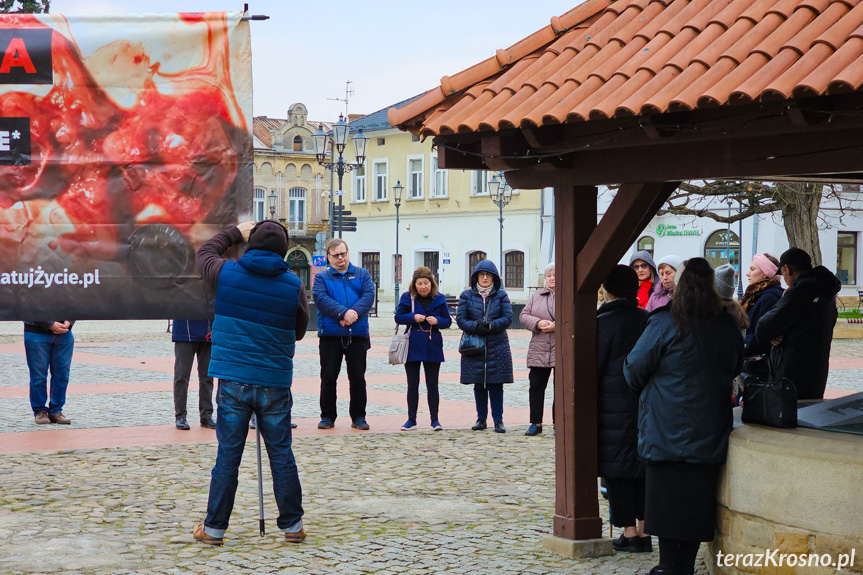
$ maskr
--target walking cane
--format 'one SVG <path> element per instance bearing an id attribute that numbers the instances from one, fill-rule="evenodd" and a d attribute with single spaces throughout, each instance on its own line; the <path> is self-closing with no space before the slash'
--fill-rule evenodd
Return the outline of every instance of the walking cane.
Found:
<path id="1" fill-rule="evenodd" d="M 259 527 L 261 536 L 265 536 L 265 522 L 264 517 L 263 494 L 262 469 L 261 452 L 261 440 L 259 427 L 256 424 L 256 444 L 257 458 L 258 480 L 259 508 Z"/>

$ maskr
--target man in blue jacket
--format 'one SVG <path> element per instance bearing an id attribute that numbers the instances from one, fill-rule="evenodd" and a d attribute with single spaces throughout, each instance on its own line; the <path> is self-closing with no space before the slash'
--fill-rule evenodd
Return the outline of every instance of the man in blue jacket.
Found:
<path id="1" fill-rule="evenodd" d="M 308 324 L 308 305 L 302 281 L 290 270 L 284 259 L 288 245 L 288 231 L 276 221 L 266 220 L 256 224 L 248 222 L 219 233 L 200 247 L 197 254 L 197 264 L 206 286 L 215 296 L 215 317 L 212 328 L 212 349 L 209 374 L 218 378 L 217 458 L 212 473 L 206 520 L 194 528 L 194 538 L 206 544 L 221 545 L 228 526 L 238 483 L 238 471 L 248 433 L 250 417 L 254 413 L 268 452 L 273 480 L 273 488 L 279 511 L 277 525 L 285 534 L 285 542 L 298 543 L 304 541 L 302 494 L 296 463 L 291 447 L 291 410 L 293 403 L 291 391 L 295 342 L 303 338 Z M 223 259 L 221 254 L 242 241 L 248 242 L 246 253 L 236 262 Z"/>
<path id="2" fill-rule="evenodd" d="M 173 389 L 175 408 L 176 428 L 182 430 L 190 430 L 187 418 L 187 404 L 188 390 L 193 362 L 197 356 L 199 388 L 199 410 L 201 427 L 215 429 L 216 425 L 212 417 L 213 409 L 212 395 L 213 391 L 213 378 L 208 375 L 211 352 L 210 333 L 212 323 L 208 320 L 174 320 L 172 324 L 172 339 L 175 357 Z"/>
<path id="3" fill-rule="evenodd" d="M 348 246 L 342 239 L 334 238 L 327 243 L 326 250 L 329 267 L 315 276 L 313 294 L 318 316 L 319 351 L 321 366 L 321 420 L 317 428 L 326 429 L 334 427 L 337 416 L 336 397 L 336 386 L 343 356 L 346 364 L 350 387 L 350 398 L 349 411 L 353 428 L 367 430 L 366 411 L 367 398 L 365 377 L 367 352 L 370 347 L 370 340 L 367 314 L 374 303 L 375 287 L 369 272 L 350 263 Z"/>

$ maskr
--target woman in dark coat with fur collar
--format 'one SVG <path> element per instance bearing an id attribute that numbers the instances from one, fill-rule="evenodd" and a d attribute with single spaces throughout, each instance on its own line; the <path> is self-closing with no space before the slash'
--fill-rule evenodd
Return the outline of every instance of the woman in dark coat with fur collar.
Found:
<path id="1" fill-rule="evenodd" d="M 643 530 L 645 488 L 644 468 L 637 455 L 638 433 L 638 396 L 630 391 L 623 373 L 624 361 L 635 345 L 644 329 L 649 313 L 638 307 L 639 280 L 636 271 L 626 265 L 617 265 L 602 284 L 603 304 L 597 312 L 598 449 L 598 474 L 605 479 L 612 524 L 624 530 L 613 542 L 614 550 L 626 552 L 652 552 L 651 538 Z"/>
<path id="2" fill-rule="evenodd" d="M 514 382 L 511 351 L 506 330 L 512 324 L 513 312 L 508 295 L 501 288 L 501 280 L 496 266 L 490 260 L 481 260 L 471 276 L 471 288 L 461 293 L 458 304 L 456 321 L 460 329 L 467 333 L 485 337 L 485 352 L 476 356 L 461 356 L 461 384 L 473 384 L 477 411 L 477 420 L 472 430 L 477 431 L 487 429 L 488 403 L 490 402 L 495 432 L 502 433 L 506 431 L 503 422 L 503 384 Z"/>

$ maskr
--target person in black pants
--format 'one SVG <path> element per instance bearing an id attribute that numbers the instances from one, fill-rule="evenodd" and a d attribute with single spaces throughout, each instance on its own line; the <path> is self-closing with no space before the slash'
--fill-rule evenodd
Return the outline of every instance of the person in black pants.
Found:
<path id="1" fill-rule="evenodd" d="M 433 273 L 428 267 L 419 267 L 414 271 L 409 290 L 402 295 L 395 314 L 396 324 L 408 326 L 410 332 L 408 354 L 405 368 L 407 380 L 408 419 L 401 428 L 402 432 L 416 429 L 419 398 L 420 365 L 423 365 L 425 373 L 427 397 L 432 429 L 438 431 L 444 429 L 438 419 L 439 401 L 438 379 L 441 364 L 444 360 L 443 341 L 440 330 L 448 328 L 452 322 L 445 296 L 439 293 Z"/>
<path id="2" fill-rule="evenodd" d="M 212 417 L 213 411 L 213 379 L 208 374 L 212 346 L 210 340 L 211 322 L 207 320 L 173 320 L 172 325 L 172 340 L 174 344 L 175 363 L 174 369 L 173 393 L 175 408 L 176 429 L 190 430 L 187 420 L 187 396 L 193 364 L 197 356 L 199 395 L 199 412 L 201 427 L 215 429 L 216 425 Z"/>
<path id="3" fill-rule="evenodd" d="M 519 318 L 522 325 L 532 333 L 527 354 L 527 365 L 529 369 L 529 387 L 530 425 L 525 436 L 535 436 L 542 433 L 542 427 L 545 393 L 548 382 L 555 365 L 555 263 L 550 263 L 545 270 L 545 286 L 531 295 L 528 302 L 521 312 Z M 554 422 L 554 410 L 552 416 Z"/>
<path id="4" fill-rule="evenodd" d="M 639 283 L 637 272 L 626 265 L 617 265 L 602 284 L 601 291 L 604 303 L 597 312 L 598 450 L 598 475 L 605 479 L 612 524 L 624 530 L 612 543 L 616 551 L 639 553 L 652 551 L 651 537 L 644 532 L 645 482 L 645 470 L 637 455 L 638 431 L 637 423 L 638 397 L 630 391 L 623 373 L 624 361 L 640 337 L 649 314 L 646 310 L 639 308 L 637 298 Z"/>
<path id="5" fill-rule="evenodd" d="M 366 410 L 367 398 L 365 377 L 367 352 L 370 347 L 369 325 L 367 315 L 374 302 L 375 286 L 368 271 L 351 264 L 347 245 L 342 239 L 334 238 L 327 243 L 326 250 L 330 267 L 314 276 L 313 295 L 318 315 L 319 352 L 321 365 L 321 419 L 318 425 L 319 430 L 333 428 L 337 417 L 337 380 L 344 356 L 350 387 L 350 399 L 349 412 L 353 428 L 367 431 L 370 427 L 366 420 Z"/>
<path id="6" fill-rule="evenodd" d="M 645 463 L 645 531 L 659 538 L 660 553 L 659 564 L 650 571 L 654 575 L 693 575 L 696 556 L 701 542 L 714 540 L 716 519 L 716 492 L 720 467 L 725 462 L 733 420 L 730 396 L 734 377 L 740 373 L 743 361 L 743 338 L 739 325 L 727 310 L 714 286 L 714 271 L 704 258 L 694 258 L 685 263 L 670 305 L 655 310 L 649 317 L 645 330 L 626 360 L 623 370 L 630 389 L 640 395 L 638 454 Z"/>

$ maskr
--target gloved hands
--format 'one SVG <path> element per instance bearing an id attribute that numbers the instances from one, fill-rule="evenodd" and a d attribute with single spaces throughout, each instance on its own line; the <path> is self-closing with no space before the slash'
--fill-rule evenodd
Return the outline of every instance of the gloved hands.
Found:
<path id="1" fill-rule="evenodd" d="M 487 323 L 478 323 L 476 327 L 476 332 L 478 335 L 485 336 L 491 334 L 491 328 L 490 324 L 486 322 Z"/>

